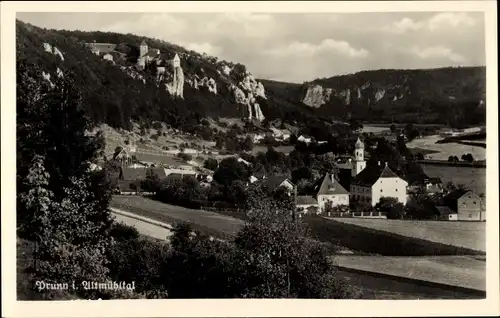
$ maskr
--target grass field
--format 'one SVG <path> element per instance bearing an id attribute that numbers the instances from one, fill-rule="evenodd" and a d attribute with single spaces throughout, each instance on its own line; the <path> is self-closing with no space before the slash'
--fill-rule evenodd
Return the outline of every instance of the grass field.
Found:
<path id="1" fill-rule="evenodd" d="M 274 147 L 275 150 L 279 152 L 283 152 L 283 153 L 287 154 L 295 149 L 294 146 L 277 146 L 279 147 Z M 257 154 L 259 152 L 267 152 L 268 146 L 262 145 L 255 145 L 252 151 L 253 154 Z"/>
<path id="2" fill-rule="evenodd" d="M 342 219 L 335 219 L 336 221 L 377 230 L 388 232 L 420 239 L 429 240 L 433 242 L 467 248 L 484 252 L 486 251 L 486 237 L 485 233 L 486 227 L 486 222 L 468 222 L 424 221 L 395 220 L 362 219 L 352 218 L 346 218 Z"/>
<path id="3" fill-rule="evenodd" d="M 473 191 L 478 195 L 482 193 L 486 194 L 486 176 L 487 168 L 462 167 L 439 165 L 431 165 L 421 164 L 424 171 L 429 177 L 440 177 L 443 183 L 445 184 L 450 181 L 456 184 L 464 184 L 468 188 Z"/>
<path id="4" fill-rule="evenodd" d="M 192 224 L 193 228 L 204 232 L 215 237 L 226 239 L 234 237 L 239 230 L 244 225 L 244 221 L 232 217 L 208 211 L 190 209 L 178 206 L 170 205 L 140 196 L 115 196 L 112 200 L 111 206 L 120 209 L 173 225 L 180 222 L 187 222 Z"/>
<path id="5" fill-rule="evenodd" d="M 367 125 L 363 125 L 362 133 L 375 133 L 373 134 L 379 133 L 385 131 L 389 131 L 390 129 L 390 125 L 380 126 Z"/>

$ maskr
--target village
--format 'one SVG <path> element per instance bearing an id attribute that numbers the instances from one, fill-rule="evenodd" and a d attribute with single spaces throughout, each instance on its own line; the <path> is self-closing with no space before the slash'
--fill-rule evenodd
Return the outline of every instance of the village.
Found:
<path id="1" fill-rule="evenodd" d="M 255 183 L 265 183 L 274 190 L 283 187 L 289 194 L 293 195 L 297 210 L 302 213 L 317 214 L 334 217 L 387 218 L 387 211 L 371 209 L 380 203 L 381 198 L 392 198 L 406 206 L 409 196 L 422 191 L 435 199 L 437 214 L 431 219 L 451 221 L 486 221 L 486 216 L 483 197 L 464 187 L 452 189 L 438 177 L 426 175 L 421 184 L 410 184 L 391 170 L 386 161 L 368 167 L 365 158 L 365 144 L 358 136 L 352 154 L 339 156 L 331 159 L 333 166 L 332 170 L 324 173 L 316 179 L 306 193 L 298 193 L 297 186 L 289 175 L 268 173 L 261 167 L 253 171 L 246 180 L 246 186 Z M 137 147 L 124 145 L 118 149 L 108 158 L 119 162 L 120 168 L 116 193 L 122 195 L 151 195 L 141 187 L 140 183 L 147 178 L 149 171 L 153 172 L 159 179 L 164 180 L 189 176 L 196 178 L 202 186 L 209 187 L 217 166 L 208 169 L 204 163 L 205 159 L 199 155 L 196 159 L 191 158 L 203 152 L 192 149 L 185 149 L 173 151 L 165 151 L 137 150 Z M 256 143 L 265 138 L 272 137 L 278 142 L 287 142 L 290 138 L 290 132 L 285 129 L 270 128 L 268 134 L 251 134 Z M 327 141 L 315 141 L 313 137 L 301 134 L 296 140 L 297 143 L 322 145 Z M 235 158 L 238 163 L 249 167 L 253 164 L 238 155 L 218 155 L 218 159 Z M 212 158 L 218 153 L 213 149 Z M 352 202 L 361 203 L 354 207 Z M 359 209 L 364 207 L 366 211 Z"/>

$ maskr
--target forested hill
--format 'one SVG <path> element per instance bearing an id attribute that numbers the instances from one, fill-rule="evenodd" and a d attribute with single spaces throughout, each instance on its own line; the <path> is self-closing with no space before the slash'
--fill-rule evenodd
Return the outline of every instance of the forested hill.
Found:
<path id="1" fill-rule="evenodd" d="M 301 85 L 281 82 L 262 80 L 269 93 L 293 103 L 301 103 L 314 109 L 317 114 L 342 118 L 347 118 L 351 117 L 362 121 L 401 122 L 448 124 L 454 126 L 462 126 L 484 124 L 486 113 L 486 67 L 449 67 L 445 68 L 420 70 L 384 70 L 364 71 L 352 74 L 314 80 Z"/>
<path id="2" fill-rule="evenodd" d="M 309 83 L 297 84 L 255 79 L 244 65 L 226 61 L 188 50 L 177 45 L 155 39 L 128 34 L 55 30 L 46 30 L 17 20 L 16 25 L 17 63 L 39 64 L 52 78 L 60 74 L 73 77 L 81 93 L 89 115 L 97 123 L 106 123 L 114 127 L 130 128 L 131 120 L 144 122 L 161 121 L 185 131 L 193 132 L 204 117 L 225 117 L 254 118 L 260 113 L 267 120 L 282 119 L 286 122 L 306 126 L 318 125 L 323 121 L 356 119 L 365 122 L 404 122 L 442 124 L 457 126 L 484 124 L 486 111 L 485 98 L 485 67 L 446 68 L 431 70 L 387 70 L 369 71 L 317 80 Z M 173 74 L 168 66 L 163 79 L 158 79 L 158 66 L 154 65 L 143 70 L 136 69 L 139 46 L 143 40 L 153 49 L 170 58 L 177 53 L 181 57 L 183 98 L 175 97 L 166 87 L 168 81 L 172 82 Z M 91 52 L 88 43 L 111 43 L 113 62 L 105 60 L 102 52 L 98 55 Z"/>
<path id="3" fill-rule="evenodd" d="M 313 111 L 299 103 L 292 103 L 265 93 L 265 88 L 261 88 L 244 65 L 225 61 L 220 61 L 216 58 L 188 50 L 176 45 L 159 40 L 128 34 L 55 30 L 48 30 L 31 25 L 18 20 L 16 24 L 17 63 L 40 65 L 51 78 L 60 74 L 74 77 L 77 86 L 81 92 L 90 117 L 97 123 L 106 123 L 114 127 L 130 128 L 130 120 L 144 122 L 163 121 L 172 126 L 187 131 L 192 131 L 204 117 L 230 117 L 249 118 L 250 100 L 259 106 L 266 119 L 271 120 L 278 118 L 307 122 L 314 118 Z M 159 82 L 157 76 L 157 66 L 149 67 L 142 71 L 136 69 L 137 56 L 140 43 L 144 40 L 152 48 L 171 58 L 176 52 L 181 58 L 181 66 L 183 70 L 183 98 L 174 97 L 165 88 L 165 82 Z M 114 57 L 113 62 L 105 60 L 102 55 L 93 54 L 88 44 L 93 42 L 117 45 L 110 54 Z M 164 74 L 167 76 L 172 80 L 172 74 Z M 167 73 L 171 70 L 167 67 Z"/>

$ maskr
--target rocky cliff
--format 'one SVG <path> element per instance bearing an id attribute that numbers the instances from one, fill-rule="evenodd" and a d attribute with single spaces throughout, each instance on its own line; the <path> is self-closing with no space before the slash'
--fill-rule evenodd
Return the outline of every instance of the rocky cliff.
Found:
<path id="1" fill-rule="evenodd" d="M 448 68 L 413 70 L 384 70 L 364 71 L 352 74 L 320 79 L 302 84 L 296 84 L 261 80 L 267 89 L 267 93 L 292 102 L 300 103 L 309 108 L 317 115 L 337 119 L 346 120 L 353 118 L 367 122 L 374 121 L 393 121 L 436 124 L 463 125 L 485 124 L 485 110 L 477 105 L 486 98 L 486 67 L 446 67 Z"/>

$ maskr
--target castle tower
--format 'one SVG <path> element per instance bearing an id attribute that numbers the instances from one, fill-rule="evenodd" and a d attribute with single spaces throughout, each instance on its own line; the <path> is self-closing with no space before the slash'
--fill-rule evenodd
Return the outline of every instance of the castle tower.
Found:
<path id="1" fill-rule="evenodd" d="M 178 67 L 180 67 L 180 59 L 177 53 L 176 53 L 172 61 L 172 65 L 174 69 Z"/>
<path id="2" fill-rule="evenodd" d="M 366 162 L 364 159 L 364 144 L 358 137 L 357 141 L 355 145 L 354 156 L 354 161 L 352 162 L 352 166 L 351 173 L 352 177 L 356 177 L 362 170 L 366 168 Z"/>
<path id="3" fill-rule="evenodd" d="M 140 56 L 141 58 L 148 53 L 148 46 L 144 39 L 140 45 Z"/>
<path id="4" fill-rule="evenodd" d="M 139 56 L 137 62 L 138 66 L 142 69 L 144 69 L 146 65 L 146 56 L 145 56 L 148 52 L 148 46 L 144 39 L 140 44 L 139 49 Z"/>

